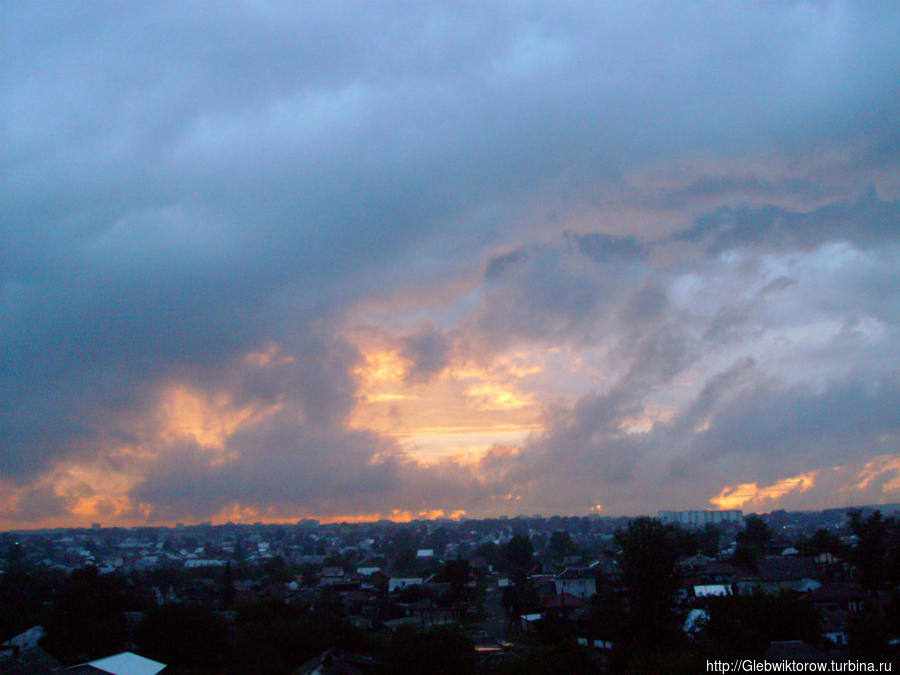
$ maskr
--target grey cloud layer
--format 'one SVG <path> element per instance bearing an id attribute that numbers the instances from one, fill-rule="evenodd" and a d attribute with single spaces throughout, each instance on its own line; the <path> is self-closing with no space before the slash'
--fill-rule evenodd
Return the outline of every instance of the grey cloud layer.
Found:
<path id="1" fill-rule="evenodd" d="M 683 236 L 692 240 L 693 252 L 676 262 L 650 263 L 671 241 L 668 237 L 639 247 L 631 240 L 579 235 L 573 248 L 566 239 L 503 255 L 488 262 L 488 289 L 479 319 L 474 323 L 490 346 L 547 342 L 600 350 L 596 360 L 606 377 L 598 391 L 551 413 L 547 433 L 525 444 L 513 482 L 523 486 L 523 497 L 547 510 L 583 511 L 600 502 L 619 513 L 682 504 L 703 509 L 724 487 L 753 482 L 762 487 L 801 474 L 847 464 L 858 468 L 875 457 L 898 453 L 898 354 L 900 331 L 895 304 L 900 288 L 899 203 L 882 201 L 871 195 L 804 214 L 771 208 L 746 212 L 745 232 L 736 232 L 728 222 L 711 228 L 705 218 Z M 824 489 L 811 490 L 794 505 L 838 505 L 844 497 L 826 480 Z M 662 405 L 670 413 L 643 423 L 648 427 L 636 433 L 627 426 Z M 876 502 L 886 497 L 877 490 L 895 475 L 890 471 L 865 494 Z M 703 227 L 704 237 L 692 236 Z"/>
<path id="2" fill-rule="evenodd" d="M 615 415 L 631 414 L 645 397 L 695 363 L 713 336 L 735 340 L 753 330 L 753 307 L 723 308 L 702 341 L 672 297 L 677 275 L 706 275 L 722 252 L 805 250 L 840 241 L 881 252 L 889 272 L 900 227 L 896 202 L 900 79 L 900 12 L 891 4 L 798 3 L 784 6 L 636 4 L 617 8 L 577 3 L 450 8 L 437 2 L 396 7 L 357 4 L 192 6 L 177 3 L 3 6 L 0 268 L 0 479 L 24 487 L 63 460 L 96 458 L 115 466 L 110 447 L 141 441 L 162 387 L 178 379 L 208 391 L 233 386 L 248 402 L 289 401 L 304 413 L 303 424 L 287 419 L 253 439 L 230 438 L 242 459 L 214 470 L 190 447 L 181 454 L 180 480 L 166 488 L 167 451 L 134 492 L 174 518 L 191 492 L 190 513 L 213 513 L 227 494 L 266 505 L 267 481 L 314 476 L 323 499 L 306 499 L 311 487 L 271 491 L 273 505 L 359 510 L 367 493 L 382 507 L 421 505 L 443 492 L 472 505 L 509 484 L 509 476 L 479 481 L 460 468 L 419 470 L 396 459 L 369 463 L 373 453 L 397 451 L 387 440 L 345 429 L 355 394 L 351 371 L 359 356 L 340 336 L 346 312 L 364 300 L 413 291 L 436 281 L 464 277 L 483 264 L 485 310 L 457 326 L 474 348 L 493 351 L 526 338 L 586 347 L 610 338 L 624 367 Z M 841 311 L 851 348 L 869 315 L 882 321 L 879 354 L 896 347 L 897 276 L 879 272 L 846 279 Z M 430 328 L 410 335 L 403 346 L 416 365 L 409 377 L 425 382 L 447 364 L 454 340 Z M 275 343 L 298 360 L 289 373 L 234 376 L 244 355 Z M 624 207 L 671 216 L 665 232 L 634 226 L 627 238 L 606 210 L 618 198 Z M 26 521 L 65 507 L 59 497 L 40 487 L 21 508 Z M 664 185 L 639 176 L 662 166 L 676 171 Z M 589 227 L 571 225 L 594 210 L 606 215 Z M 672 269 L 652 259 L 678 249 Z M 629 451 L 610 442 L 610 458 Z M 857 196 L 872 183 L 881 193 Z"/>

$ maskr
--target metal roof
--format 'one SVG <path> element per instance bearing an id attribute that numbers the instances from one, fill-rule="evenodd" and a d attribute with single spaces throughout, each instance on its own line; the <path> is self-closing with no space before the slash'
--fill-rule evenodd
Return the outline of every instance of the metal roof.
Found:
<path id="1" fill-rule="evenodd" d="M 129 652 L 122 653 L 96 660 L 85 664 L 112 675 L 156 675 L 165 668 L 167 665 Z"/>

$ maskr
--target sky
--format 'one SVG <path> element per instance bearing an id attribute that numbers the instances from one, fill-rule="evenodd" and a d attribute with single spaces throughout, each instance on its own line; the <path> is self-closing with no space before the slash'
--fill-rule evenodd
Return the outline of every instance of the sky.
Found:
<path id="1" fill-rule="evenodd" d="M 900 501 L 900 5 L 896 2 L 425 2 L 4 3 L 0 14 L 0 529 L 189 522 L 355 521 L 563 514 L 638 515 L 664 509 L 813 509 Z"/>

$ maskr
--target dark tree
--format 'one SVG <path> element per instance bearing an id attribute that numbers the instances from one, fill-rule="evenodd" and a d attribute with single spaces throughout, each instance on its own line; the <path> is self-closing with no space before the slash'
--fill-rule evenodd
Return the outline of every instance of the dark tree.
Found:
<path id="1" fill-rule="evenodd" d="M 695 531 L 686 529 L 675 525 L 672 530 L 673 541 L 676 550 L 676 554 L 680 557 L 685 557 L 694 555 L 699 552 L 700 540 L 699 535 Z"/>
<path id="2" fill-rule="evenodd" d="M 745 527 L 737 535 L 736 540 L 739 545 L 743 545 L 755 550 L 761 555 L 764 553 L 766 545 L 772 538 L 772 531 L 762 518 L 754 514 L 748 516 L 744 522 Z"/>
<path id="3" fill-rule="evenodd" d="M 577 548 L 571 538 L 570 534 L 565 531 L 557 531 L 552 533 L 548 547 L 550 555 L 554 557 L 563 557 L 577 553 Z"/>
<path id="4" fill-rule="evenodd" d="M 402 628 L 392 636 L 388 653 L 386 673 L 393 675 L 460 675 L 474 672 L 474 649 L 472 643 L 457 626 L 436 626 L 418 634 L 414 629 Z"/>
<path id="5" fill-rule="evenodd" d="M 437 556 L 441 556 L 443 555 L 450 540 L 450 534 L 445 526 L 440 526 L 434 530 L 431 534 L 426 537 L 425 541 L 426 547 L 433 549 Z"/>
<path id="6" fill-rule="evenodd" d="M 246 552 L 244 544 L 242 539 L 237 539 L 232 556 L 235 562 L 239 563 L 243 563 L 246 559 Z"/>
<path id="7" fill-rule="evenodd" d="M 511 538 L 506 547 L 506 559 L 512 570 L 523 575 L 530 568 L 533 558 L 533 546 L 529 538 L 523 535 L 516 535 Z"/>
<path id="8" fill-rule="evenodd" d="M 14 634 L 29 628 L 31 624 L 27 625 L 28 621 L 36 618 L 37 612 L 31 610 L 35 609 L 31 591 L 31 579 L 26 569 L 20 544 L 14 540 L 6 543 L 4 554 L 5 562 L 5 572 L 0 578 L 0 639 L 4 639 Z"/>
<path id="9" fill-rule="evenodd" d="M 313 614 L 279 600 L 265 600 L 241 606 L 234 627 L 234 650 L 228 666 L 228 672 L 243 675 L 256 675 L 260 673 L 275 675 L 291 673 L 302 663 L 330 648 L 346 649 L 352 651 L 368 651 L 371 647 L 359 632 L 341 621 L 336 611 L 328 605 L 318 606 Z"/>
<path id="10" fill-rule="evenodd" d="M 655 519 L 641 517 L 631 521 L 626 529 L 616 531 L 616 540 L 621 550 L 620 559 L 628 604 L 628 633 L 635 642 L 653 650 L 664 648 L 674 643 L 679 635 L 678 618 L 675 611 L 674 594 L 677 587 L 677 577 L 675 565 L 678 556 L 679 534 L 673 526 L 665 525 Z"/>
<path id="11" fill-rule="evenodd" d="M 538 641 L 544 644 L 554 644 L 575 639 L 573 624 L 568 621 L 564 618 L 553 613 L 546 613 L 541 620 L 537 622 L 536 633 Z"/>
<path id="12" fill-rule="evenodd" d="M 601 639 L 614 642 L 622 642 L 627 639 L 626 628 L 626 609 L 623 596 L 617 592 L 613 584 L 604 580 L 601 584 L 598 580 L 597 589 L 597 594 L 590 599 L 591 615 L 590 629 L 593 635 Z"/>
<path id="13" fill-rule="evenodd" d="M 400 527 L 396 532 L 391 539 L 388 546 L 388 550 L 398 569 L 405 572 L 413 569 L 416 563 L 417 539 L 408 528 Z"/>
<path id="14" fill-rule="evenodd" d="M 760 556 L 756 550 L 744 545 L 737 545 L 731 559 L 732 564 L 747 571 L 754 571 Z"/>
<path id="15" fill-rule="evenodd" d="M 231 562 L 228 560 L 223 576 L 221 591 L 221 601 L 222 607 L 227 608 L 233 604 L 235 597 L 235 592 Z"/>
<path id="16" fill-rule="evenodd" d="M 758 561 L 764 554 L 766 546 L 772 538 L 772 531 L 764 521 L 757 515 L 750 515 L 745 520 L 745 527 L 737 534 L 736 541 L 737 546 L 732 561 L 735 565 L 749 570 L 755 568 Z"/>
<path id="17" fill-rule="evenodd" d="M 887 575 L 887 558 L 889 551 L 889 531 L 895 529 L 895 523 L 892 518 L 884 518 L 880 511 L 876 511 L 864 520 L 859 510 L 853 510 L 848 514 L 851 529 L 858 539 L 854 552 L 854 561 L 860 570 L 862 585 L 871 591 L 877 591 L 885 582 Z"/>
<path id="18" fill-rule="evenodd" d="M 815 608 L 796 596 L 786 592 L 774 595 L 759 592 L 753 594 L 714 598 L 708 603 L 709 620 L 705 630 L 705 635 L 720 655 L 735 657 L 742 656 L 762 656 L 771 641 L 803 640 L 813 643 L 818 642 L 820 621 Z"/>
<path id="19" fill-rule="evenodd" d="M 532 650 L 516 657 L 499 668 L 498 673 L 505 675 L 573 675 L 578 674 L 591 675 L 606 672 L 601 666 L 596 657 L 587 650 L 571 642 L 564 642 Z"/>
<path id="20" fill-rule="evenodd" d="M 220 667 L 224 661 L 228 649 L 225 625 L 211 610 L 202 607 L 172 604 L 149 611 L 136 630 L 136 642 L 143 655 L 165 663 L 172 667 L 187 667 L 213 669 Z"/>
<path id="21" fill-rule="evenodd" d="M 717 555 L 722 535 L 721 529 L 716 525 L 708 522 L 699 533 L 698 538 L 698 543 L 700 552 L 707 556 L 714 557 Z"/>
<path id="22" fill-rule="evenodd" d="M 29 569 L 22 552 L 20 544 L 10 536 L 4 536 L 2 540 L 4 545 L 5 573 L 0 575 L 0 639 L 4 639 L 42 623 L 46 612 L 45 607 L 60 586 L 63 575 L 57 571 L 45 568 Z"/>
<path id="23" fill-rule="evenodd" d="M 96 567 L 90 566 L 73 571 L 62 586 L 44 624 L 46 632 L 43 645 L 46 650 L 64 663 L 69 664 L 83 662 L 122 651 L 126 645 L 128 636 L 127 624 L 123 613 L 127 608 L 128 603 L 123 581 L 115 575 L 99 575 Z"/>
<path id="24" fill-rule="evenodd" d="M 887 655 L 890 628 L 888 620 L 876 612 L 868 611 L 851 616 L 848 627 L 848 640 L 851 651 L 857 658 L 877 659 Z"/>
<path id="25" fill-rule="evenodd" d="M 450 583 L 453 594 L 458 597 L 464 590 L 469 580 L 470 570 L 469 560 L 463 559 L 451 559 L 446 562 L 442 574 L 443 579 Z"/>
<path id="26" fill-rule="evenodd" d="M 484 559 L 488 564 L 496 567 L 501 562 L 502 554 L 499 546 L 492 542 L 486 542 L 478 546 L 475 551 L 476 555 Z"/>
<path id="27" fill-rule="evenodd" d="M 503 589 L 502 598 L 501 603 L 508 613 L 518 621 L 518 617 L 523 614 L 533 613 L 538 608 L 538 596 L 536 590 L 530 581 L 526 580 L 513 586 L 509 586 Z"/>
<path id="28" fill-rule="evenodd" d="M 809 553 L 816 555 L 823 553 L 830 553 L 836 555 L 842 554 L 842 545 L 840 539 L 833 533 L 823 528 L 819 528 L 806 543 L 806 547 Z"/>

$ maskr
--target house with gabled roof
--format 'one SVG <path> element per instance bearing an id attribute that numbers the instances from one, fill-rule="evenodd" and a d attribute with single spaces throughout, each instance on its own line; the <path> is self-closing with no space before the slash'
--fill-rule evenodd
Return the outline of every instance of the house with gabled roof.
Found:
<path id="1" fill-rule="evenodd" d="M 597 594 L 597 588 L 595 576 L 592 570 L 581 568 L 568 568 L 554 578 L 554 583 L 557 595 L 568 594 L 583 599 L 590 598 Z"/>
<path id="2" fill-rule="evenodd" d="M 760 560 L 757 569 L 760 588 L 768 591 L 793 590 L 801 592 L 809 591 L 821 585 L 819 572 L 814 563 L 812 558 L 804 556 L 794 556 L 780 557 L 767 557 Z"/>

